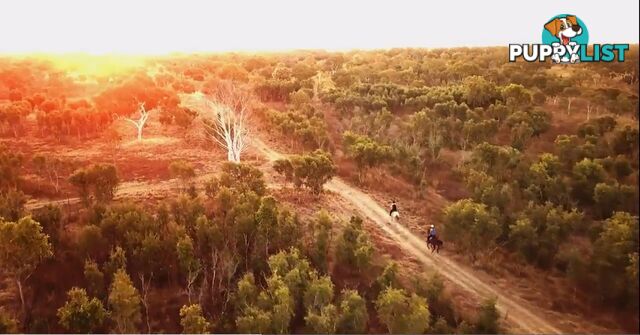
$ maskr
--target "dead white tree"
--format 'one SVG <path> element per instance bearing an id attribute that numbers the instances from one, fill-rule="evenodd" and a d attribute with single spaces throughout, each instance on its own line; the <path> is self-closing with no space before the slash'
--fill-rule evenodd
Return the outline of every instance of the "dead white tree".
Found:
<path id="1" fill-rule="evenodd" d="M 139 107 L 138 109 L 140 117 L 136 120 L 135 120 L 131 118 L 122 118 L 125 120 L 131 123 L 136 127 L 137 131 L 137 139 L 138 141 L 142 141 L 142 131 L 149 117 L 151 111 L 147 111 L 144 106 L 144 102 L 141 103 L 139 103 Z"/>
<path id="2" fill-rule="evenodd" d="M 250 115 L 249 100 L 249 96 L 231 84 L 223 84 L 216 88 L 213 94 L 204 94 L 201 92 L 190 94 L 181 95 L 181 102 L 182 106 L 198 111 L 203 120 L 204 125 L 208 135 L 211 139 L 227 151 L 228 161 L 235 162 L 240 162 L 242 152 L 247 148 L 249 137 L 249 130 L 247 126 Z"/>

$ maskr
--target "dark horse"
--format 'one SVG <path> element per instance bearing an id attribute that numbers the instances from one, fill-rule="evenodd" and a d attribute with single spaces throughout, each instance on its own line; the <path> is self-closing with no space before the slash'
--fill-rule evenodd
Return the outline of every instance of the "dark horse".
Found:
<path id="1" fill-rule="evenodd" d="M 431 249 L 432 253 L 435 251 L 437 253 L 439 253 L 439 251 L 443 244 L 443 241 L 438 238 L 435 235 L 435 237 L 428 239 L 427 242 L 428 248 Z"/>

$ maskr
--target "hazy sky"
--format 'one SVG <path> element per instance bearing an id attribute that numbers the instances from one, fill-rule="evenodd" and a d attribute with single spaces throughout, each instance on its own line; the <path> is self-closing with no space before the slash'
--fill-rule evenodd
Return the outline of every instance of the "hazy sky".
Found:
<path id="1" fill-rule="evenodd" d="M 0 5 L 0 52 L 74 52 L 163 53 L 177 51 L 279 50 L 317 48 L 330 50 L 360 48 L 483 46 L 505 45 L 512 43 L 540 43 L 543 24 L 555 14 L 568 13 L 578 15 L 587 25 L 592 43 L 639 43 L 639 0 L 600 0 L 472 1 L 410 1 L 406 0 L 372 1 L 308 1 L 298 0 L 216 1 L 178 0 L 174 1 L 118 0 L 103 1 L 79 0 L 38 1 L 30 0 L 1 0 Z"/>

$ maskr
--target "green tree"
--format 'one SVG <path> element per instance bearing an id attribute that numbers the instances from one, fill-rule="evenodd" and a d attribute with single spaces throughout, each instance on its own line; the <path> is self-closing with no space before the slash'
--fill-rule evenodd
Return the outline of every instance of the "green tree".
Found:
<path id="1" fill-rule="evenodd" d="M 124 269 L 119 269 L 115 274 L 110 287 L 108 299 L 110 310 L 110 316 L 116 326 L 115 331 L 122 333 L 137 333 L 137 326 L 141 321 L 140 297 L 138 291 L 133 285 L 129 276 Z"/>
<path id="2" fill-rule="evenodd" d="M 60 324 L 67 330 L 73 333 L 92 333 L 100 329 L 104 321 L 108 316 L 107 312 L 104 308 L 101 301 L 96 298 L 89 299 L 85 290 L 81 288 L 74 287 L 67 292 L 68 298 L 64 306 L 60 307 L 57 312 Z"/>
<path id="3" fill-rule="evenodd" d="M 471 254 L 474 259 L 478 251 L 486 250 L 495 244 L 495 239 L 501 234 L 501 228 L 493 214 L 489 212 L 484 204 L 480 204 L 468 199 L 464 199 L 448 206 L 444 210 L 444 227 L 443 236 L 447 239 L 454 241 L 458 247 Z"/>
<path id="4" fill-rule="evenodd" d="M 24 216 L 24 206 L 27 199 L 23 192 L 13 189 L 11 189 L 6 192 L 0 194 L 0 218 L 11 221 L 16 221 Z"/>
<path id="5" fill-rule="evenodd" d="M 178 160 L 171 163 L 169 166 L 170 175 L 174 178 L 179 178 L 183 184 L 185 191 L 191 183 L 193 179 L 196 175 L 193 165 L 187 162 L 182 160 Z"/>
<path id="6" fill-rule="evenodd" d="M 383 290 L 389 287 L 400 288 L 398 277 L 397 279 L 398 270 L 398 266 L 396 262 L 390 261 L 385 267 L 382 273 L 376 280 L 377 283 L 381 290 Z"/>
<path id="7" fill-rule="evenodd" d="M 99 268 L 97 263 L 91 259 L 86 259 L 84 265 L 84 274 L 87 284 L 88 293 L 92 295 L 100 298 L 104 297 L 105 291 L 104 274 Z"/>
<path id="8" fill-rule="evenodd" d="M 41 225 L 28 216 L 14 222 L 0 220 L 0 271 L 9 277 L 17 284 L 23 315 L 26 315 L 26 308 L 23 287 L 23 283 L 34 271 L 39 264 L 45 260 L 53 256 L 52 247 L 48 240 L 48 236 L 43 233 Z"/>
<path id="9" fill-rule="evenodd" d="M 276 172 L 284 177 L 286 182 L 293 182 L 293 178 L 294 174 L 293 166 L 291 160 L 287 159 L 279 159 L 274 162 L 273 167 Z"/>
<path id="10" fill-rule="evenodd" d="M 481 304 L 477 318 L 475 326 L 475 332 L 482 334 L 496 334 L 500 332 L 499 319 L 500 315 L 496 307 L 496 300 L 491 298 L 486 300 Z"/>
<path id="11" fill-rule="evenodd" d="M 121 269 L 126 270 L 127 260 L 126 254 L 124 250 L 119 246 L 115 246 L 110 253 L 109 258 L 104 265 L 104 271 L 110 279 L 112 278 L 117 271 Z"/>
<path id="12" fill-rule="evenodd" d="M 0 171 L 2 171 L 0 182 L 0 191 L 5 191 L 9 189 L 16 189 L 22 167 L 23 159 L 22 155 L 13 151 L 8 149 L 3 143 L 0 147 Z"/>
<path id="13" fill-rule="evenodd" d="M 315 274 L 304 294 L 304 304 L 306 311 L 305 321 L 308 327 L 315 333 L 335 333 L 337 324 L 338 309 L 332 303 L 334 295 L 334 286 L 330 277 L 326 276 L 319 277 Z"/>
<path id="14" fill-rule="evenodd" d="M 205 319 L 203 315 L 202 308 L 197 304 L 190 305 L 185 305 L 181 307 L 180 312 L 180 323 L 183 329 L 183 334 L 205 334 L 209 333 L 210 323 Z"/>
<path id="15" fill-rule="evenodd" d="M 603 298 L 622 305 L 623 304 L 632 302 L 633 296 L 630 294 L 635 284 L 628 281 L 630 278 L 619 275 L 627 272 L 627 268 L 633 263 L 633 254 L 637 252 L 639 246 L 638 239 L 639 233 L 638 218 L 624 212 L 616 212 L 613 216 L 605 221 L 603 230 L 595 242 L 591 267 L 597 279 L 596 287 L 600 288 L 597 293 Z"/>
<path id="16" fill-rule="evenodd" d="M 311 257 L 310 257 L 315 266 L 323 272 L 327 272 L 328 268 L 328 255 L 332 238 L 331 232 L 333 224 L 328 212 L 324 210 L 321 210 L 315 214 L 315 218 L 312 223 L 313 225 L 313 245 L 310 251 Z"/>
<path id="17" fill-rule="evenodd" d="M 614 184 L 598 183 L 594 189 L 594 195 L 595 207 L 599 217 L 602 218 L 609 218 L 614 211 L 623 211 L 632 212 L 635 206 L 638 202 L 636 196 L 636 192 L 632 186 L 626 185 L 622 185 L 616 182 L 612 183 Z"/>
<path id="18" fill-rule="evenodd" d="M 44 233 L 49 236 L 54 247 L 59 241 L 60 230 L 62 229 L 61 222 L 62 224 L 62 211 L 60 207 L 56 205 L 50 204 L 45 205 L 45 206 L 33 211 L 33 219 L 41 224 L 43 228 Z"/>
<path id="19" fill-rule="evenodd" d="M 594 200 L 594 189 L 597 184 L 605 181 L 606 173 L 601 164 L 593 160 L 585 158 L 581 161 L 576 163 L 573 168 L 572 175 L 573 173 L 572 190 L 573 196 L 581 203 L 586 205 L 588 204 L 592 204 Z"/>
<path id="20" fill-rule="evenodd" d="M 336 254 L 337 260 L 349 269 L 356 271 L 362 271 L 367 269 L 370 265 L 371 258 L 373 253 L 373 247 L 366 232 L 364 230 L 362 226 L 362 219 L 356 216 L 352 216 L 348 225 L 346 226 L 338 240 L 336 246 Z"/>
<path id="21" fill-rule="evenodd" d="M 344 289 L 342 292 L 340 300 L 337 328 L 338 332 L 343 333 L 352 334 L 365 333 L 367 324 L 369 318 L 365 299 L 360 296 L 357 291 Z"/>
<path id="22" fill-rule="evenodd" d="M 501 92 L 503 100 L 507 102 L 508 105 L 518 106 L 522 106 L 530 104 L 532 99 L 531 94 L 521 85 L 512 83 L 504 87 Z"/>
<path id="23" fill-rule="evenodd" d="M 5 311 L 4 307 L 0 307 L 0 333 L 7 334 L 8 334 L 18 333 L 18 324 L 16 320 L 7 312 Z"/>
<path id="24" fill-rule="evenodd" d="M 266 188 L 263 173 L 257 168 L 247 164 L 229 162 L 225 162 L 222 167 L 222 172 L 218 177 L 211 180 L 205 186 L 205 191 L 208 196 L 213 198 L 221 188 L 227 188 L 233 190 L 239 194 L 245 193 L 247 191 L 251 191 L 260 196 L 264 195 Z"/>
<path id="25" fill-rule="evenodd" d="M 311 190 L 316 195 L 321 193 L 324 184 L 333 178 L 336 172 L 336 168 L 329 154 L 319 149 L 312 153 L 300 156 L 293 156 L 290 158 L 293 169 L 294 184 L 298 187 L 304 186 Z"/>
<path id="26" fill-rule="evenodd" d="M 188 235 L 184 235 L 177 243 L 176 248 L 179 263 L 180 267 L 186 276 L 186 287 L 188 299 L 190 303 L 192 298 L 193 287 L 197 280 L 202 269 L 201 263 L 197 256 L 196 256 L 192 240 Z"/>
<path id="27" fill-rule="evenodd" d="M 495 84 L 486 80 L 484 77 L 478 76 L 471 76 L 464 79 L 463 86 L 464 93 L 463 97 L 468 105 L 473 108 L 476 107 L 485 107 L 492 103 L 497 98 L 498 94 Z"/>
<path id="28" fill-rule="evenodd" d="M 427 303 L 425 299 L 415 294 L 409 295 L 402 289 L 397 289 L 390 287 L 380 293 L 375 304 L 379 319 L 387 328 L 390 334 L 411 334 L 422 333 L 428 329 L 430 314 Z"/>
<path id="29" fill-rule="evenodd" d="M 628 155 L 635 152 L 637 156 L 637 152 L 640 140 L 640 137 L 638 128 L 633 128 L 628 125 L 624 127 L 615 131 L 612 138 L 611 143 L 611 148 L 615 154 Z"/>
<path id="30" fill-rule="evenodd" d="M 391 147 L 387 145 L 382 145 L 367 136 L 354 134 L 354 133 L 348 131 L 343 134 L 343 138 L 346 150 L 350 157 L 354 159 L 358 167 L 359 179 L 361 180 L 364 172 L 369 169 L 379 166 L 382 164 L 391 160 L 392 152 Z"/>
<path id="31" fill-rule="evenodd" d="M 87 206 L 92 202 L 90 197 L 93 193 L 94 199 L 100 203 L 108 202 L 113 198 L 119 181 L 115 166 L 108 164 L 95 164 L 89 167 L 76 170 L 69 178 L 69 182 L 79 190 L 80 196 L 84 204 Z"/>

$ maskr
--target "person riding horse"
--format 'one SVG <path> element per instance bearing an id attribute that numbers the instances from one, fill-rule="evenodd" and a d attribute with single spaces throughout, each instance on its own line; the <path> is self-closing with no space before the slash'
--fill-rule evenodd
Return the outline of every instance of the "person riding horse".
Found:
<path id="1" fill-rule="evenodd" d="M 427 242 L 429 242 L 433 239 L 437 239 L 437 233 L 434 225 L 432 224 L 429 229 L 428 234 Z"/>
<path id="2" fill-rule="evenodd" d="M 432 251 L 432 253 L 435 252 L 439 253 L 440 248 L 442 247 L 443 243 L 437 236 L 436 230 L 434 225 L 430 225 L 430 226 L 427 239 L 427 245 Z"/>
<path id="3" fill-rule="evenodd" d="M 399 217 L 399 213 L 396 202 L 397 201 L 393 200 L 391 206 L 391 208 L 389 214 L 392 218 L 397 218 Z"/>

